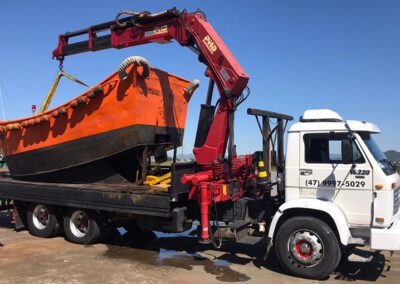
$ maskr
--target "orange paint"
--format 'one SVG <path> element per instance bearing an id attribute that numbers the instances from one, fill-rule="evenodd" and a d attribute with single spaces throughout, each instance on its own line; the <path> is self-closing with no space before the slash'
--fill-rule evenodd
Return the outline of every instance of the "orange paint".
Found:
<path id="1" fill-rule="evenodd" d="M 117 71 L 99 84 L 78 97 L 65 104 L 39 115 L 17 120 L 0 122 L 0 128 L 4 136 L 1 146 L 6 156 L 49 147 L 77 139 L 133 125 L 148 125 L 172 127 L 181 129 L 185 127 L 187 108 L 191 94 L 184 94 L 184 88 L 189 84 L 188 80 L 175 76 L 155 68 L 151 68 L 150 77 L 144 80 L 133 74 L 142 70 L 139 66 L 136 71 L 131 66 L 128 70 L 129 77 L 124 81 L 120 81 Z M 103 92 L 98 90 L 102 88 Z"/>

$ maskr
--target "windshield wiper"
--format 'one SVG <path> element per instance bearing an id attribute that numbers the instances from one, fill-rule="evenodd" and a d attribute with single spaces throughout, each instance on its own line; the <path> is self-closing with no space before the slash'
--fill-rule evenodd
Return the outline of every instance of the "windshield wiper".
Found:
<path id="1" fill-rule="evenodd" d="M 383 158 L 380 162 L 386 165 L 391 171 L 391 173 L 395 173 L 397 171 L 397 167 L 394 165 L 392 161 L 389 161 L 386 157 L 384 160 Z"/>

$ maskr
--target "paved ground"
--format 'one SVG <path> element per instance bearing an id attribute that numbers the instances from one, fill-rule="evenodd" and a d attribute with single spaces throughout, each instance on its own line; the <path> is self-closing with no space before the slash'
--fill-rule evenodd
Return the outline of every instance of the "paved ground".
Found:
<path id="1" fill-rule="evenodd" d="M 130 239 L 116 236 L 107 244 L 99 244 L 91 246 L 82 246 L 68 243 L 61 237 L 50 239 L 44 239 L 33 237 L 27 231 L 15 232 L 12 228 L 0 227 L 0 258 L 0 283 L 164 283 L 211 283 L 234 282 L 261 283 L 310 283 L 317 282 L 292 277 L 284 275 L 273 256 L 267 263 L 262 262 L 259 257 L 263 255 L 263 245 L 259 244 L 254 246 L 233 244 L 227 245 L 223 250 L 207 249 L 199 247 L 195 238 L 178 236 L 168 237 L 164 235 L 141 246 Z M 376 253 L 371 261 L 367 263 L 351 262 L 343 262 L 336 273 L 321 283 L 344 283 L 348 281 L 353 281 L 359 283 L 400 283 L 400 254 Z M 356 254 L 367 255 L 372 255 L 367 251 L 356 250 Z"/>

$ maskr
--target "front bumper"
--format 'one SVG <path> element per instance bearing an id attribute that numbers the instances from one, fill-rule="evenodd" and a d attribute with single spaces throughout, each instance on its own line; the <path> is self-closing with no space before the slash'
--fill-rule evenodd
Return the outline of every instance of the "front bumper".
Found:
<path id="1" fill-rule="evenodd" d="M 376 228 L 372 228 L 371 231 L 370 245 L 372 250 L 389 250 L 391 251 L 400 250 L 400 220 L 396 219 L 389 228 L 384 228 L 380 229 Z"/>

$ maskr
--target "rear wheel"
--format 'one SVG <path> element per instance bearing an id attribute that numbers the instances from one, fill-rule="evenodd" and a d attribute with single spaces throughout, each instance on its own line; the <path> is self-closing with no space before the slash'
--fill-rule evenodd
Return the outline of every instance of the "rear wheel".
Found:
<path id="1" fill-rule="evenodd" d="M 329 226 L 321 220 L 313 217 L 294 217 L 289 219 L 281 225 L 276 235 L 275 249 L 277 257 L 282 266 L 290 273 L 302 277 L 316 279 L 322 279 L 330 275 L 337 267 L 341 258 L 341 252 L 339 244 L 335 234 Z"/>
<path id="2" fill-rule="evenodd" d="M 60 231 L 60 225 L 58 217 L 58 212 L 55 207 L 47 205 L 41 204 L 31 204 L 27 211 L 27 218 L 28 228 L 30 233 L 35 236 L 46 238 L 53 237 L 57 235 Z"/>
<path id="3" fill-rule="evenodd" d="M 102 234 L 102 224 L 100 216 L 95 212 L 87 210 L 71 208 L 72 209 L 67 210 L 64 219 L 64 225 L 65 237 L 68 241 L 79 244 L 92 244 L 97 242 L 101 240 Z"/>

